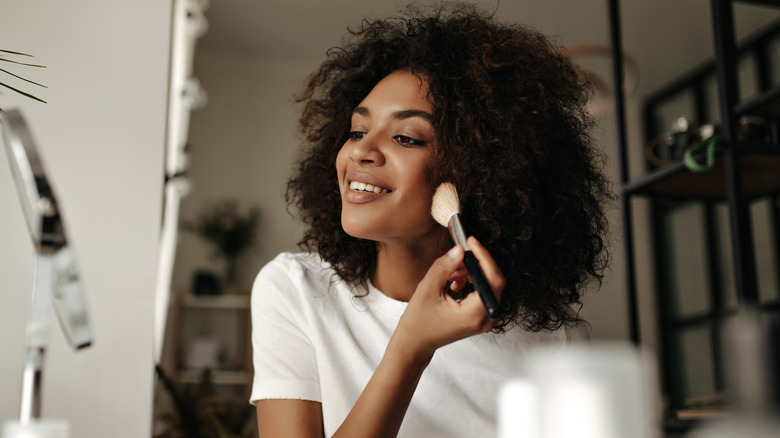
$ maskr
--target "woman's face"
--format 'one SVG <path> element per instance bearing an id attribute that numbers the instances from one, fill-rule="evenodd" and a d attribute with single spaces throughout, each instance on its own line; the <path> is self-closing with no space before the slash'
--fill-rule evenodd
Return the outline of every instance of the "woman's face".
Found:
<path id="1" fill-rule="evenodd" d="M 350 236 L 382 242 L 419 242 L 440 232 L 442 228 L 431 217 L 432 188 L 426 172 L 431 166 L 436 140 L 432 122 L 432 104 L 427 100 L 428 84 L 408 71 L 396 71 L 379 82 L 353 112 L 349 138 L 339 151 L 336 162 L 342 202 L 341 222 L 344 229 Z"/>

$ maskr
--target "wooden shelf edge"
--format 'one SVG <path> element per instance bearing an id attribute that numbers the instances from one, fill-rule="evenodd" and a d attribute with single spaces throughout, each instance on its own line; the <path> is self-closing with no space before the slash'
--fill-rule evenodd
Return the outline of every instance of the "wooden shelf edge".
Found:
<path id="1" fill-rule="evenodd" d="M 241 370 L 212 370 L 212 382 L 216 385 L 249 385 L 252 381 L 252 373 Z M 177 379 L 180 383 L 195 384 L 200 383 L 202 370 L 180 370 L 178 373 Z"/>
<path id="2" fill-rule="evenodd" d="M 700 199 L 721 201 L 726 200 L 726 184 L 722 157 L 719 152 L 713 169 L 704 173 L 696 173 L 688 170 L 684 164 L 679 162 L 654 171 L 642 177 L 623 186 L 623 195 L 642 195 L 670 199 Z M 767 147 L 746 149 L 741 158 L 743 195 L 748 201 L 780 192 L 780 146 L 774 153 L 767 153 Z"/>
<path id="3" fill-rule="evenodd" d="M 183 297 L 183 305 L 187 308 L 222 309 L 238 309 L 236 310 L 248 309 L 250 305 L 250 295 L 229 294 L 219 295 L 199 295 L 185 294 Z"/>
<path id="4" fill-rule="evenodd" d="M 735 113 L 739 116 L 752 115 L 776 119 L 780 119 L 780 87 L 775 87 L 765 92 L 736 106 Z"/>
<path id="5" fill-rule="evenodd" d="M 741 4 L 751 4 L 761 6 L 776 7 L 780 7 L 780 0 L 738 0 L 737 2 Z"/>

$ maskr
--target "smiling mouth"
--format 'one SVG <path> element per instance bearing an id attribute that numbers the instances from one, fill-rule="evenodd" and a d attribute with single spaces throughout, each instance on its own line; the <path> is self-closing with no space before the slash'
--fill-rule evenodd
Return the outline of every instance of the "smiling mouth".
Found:
<path id="1" fill-rule="evenodd" d="M 383 194 L 392 192 L 391 190 L 370 184 L 365 183 L 357 181 L 351 181 L 349 187 L 350 190 L 358 192 L 370 192 L 378 194 Z"/>

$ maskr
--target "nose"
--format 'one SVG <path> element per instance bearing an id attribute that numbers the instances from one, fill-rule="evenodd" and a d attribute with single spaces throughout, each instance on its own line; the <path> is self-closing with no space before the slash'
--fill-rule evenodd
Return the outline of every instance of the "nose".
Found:
<path id="1" fill-rule="evenodd" d="M 366 133 L 362 138 L 355 140 L 348 140 L 347 144 L 350 148 L 349 157 L 353 162 L 364 165 L 373 165 L 380 166 L 384 164 L 385 158 L 379 142 L 378 133 L 372 133 Z"/>

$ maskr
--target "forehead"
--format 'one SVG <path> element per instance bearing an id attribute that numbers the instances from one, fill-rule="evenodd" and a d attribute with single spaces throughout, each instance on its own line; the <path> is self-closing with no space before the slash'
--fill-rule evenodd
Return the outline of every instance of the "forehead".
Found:
<path id="1" fill-rule="evenodd" d="M 394 72 L 379 81 L 358 106 L 370 109 L 374 106 L 386 106 L 391 107 L 395 110 L 416 110 L 425 111 L 429 113 L 432 111 L 432 106 L 429 100 L 429 90 L 427 80 L 408 71 L 403 70 Z"/>

